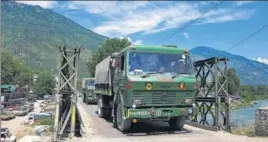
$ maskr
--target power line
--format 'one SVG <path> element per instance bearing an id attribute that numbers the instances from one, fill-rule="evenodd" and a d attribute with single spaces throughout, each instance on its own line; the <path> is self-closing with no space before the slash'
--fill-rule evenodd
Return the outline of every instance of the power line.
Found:
<path id="1" fill-rule="evenodd" d="M 267 24 L 263 26 L 254 32 L 250 34 L 250 35 L 238 42 L 234 45 L 227 49 L 226 52 L 227 52 L 241 44 L 255 35 L 261 31 L 268 27 L 268 24 Z M 268 70 L 263 70 L 265 69 L 261 68 L 255 66 L 255 69 L 268 73 Z M 242 62 L 239 62 L 240 65 Z"/>
<path id="2" fill-rule="evenodd" d="M 239 42 L 227 49 L 227 51 L 229 51 L 234 48 L 241 44 L 255 35 L 261 31 L 268 27 L 268 24 L 267 24 L 263 26 L 259 29 L 251 34 L 250 35 Z"/>
<path id="3" fill-rule="evenodd" d="M 169 36 L 167 36 L 167 37 L 163 39 L 163 41 L 167 40 L 167 39 L 172 37 L 183 30 L 189 26 L 194 23 L 201 18 L 206 14 L 215 9 L 223 3 L 223 1 L 220 1 L 220 2 L 216 4 L 208 11 L 204 13 L 195 19 L 191 21 L 187 24 L 181 28 L 180 28 Z"/>

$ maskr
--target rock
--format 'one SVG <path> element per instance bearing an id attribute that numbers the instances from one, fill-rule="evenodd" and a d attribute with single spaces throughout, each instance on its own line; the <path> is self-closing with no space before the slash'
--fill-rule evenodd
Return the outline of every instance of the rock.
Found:
<path id="1" fill-rule="evenodd" d="M 257 136 L 268 136 L 268 107 L 262 107 L 258 109 L 255 112 L 255 132 Z"/>

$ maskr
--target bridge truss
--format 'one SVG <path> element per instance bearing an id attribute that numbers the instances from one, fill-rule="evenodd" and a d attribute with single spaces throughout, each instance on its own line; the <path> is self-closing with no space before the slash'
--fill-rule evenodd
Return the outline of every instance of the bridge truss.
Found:
<path id="1" fill-rule="evenodd" d="M 230 121 L 231 116 L 230 115 L 230 96 L 228 92 L 227 75 L 227 64 L 228 58 L 222 58 L 215 57 L 207 59 L 198 61 L 194 63 L 194 67 L 196 72 L 197 86 L 197 90 L 195 98 L 196 103 L 195 103 L 199 110 L 197 115 L 188 118 L 188 124 L 193 125 L 193 126 L 216 131 L 221 130 L 231 132 Z"/>
<path id="2" fill-rule="evenodd" d="M 77 98 L 78 100 L 77 91 L 77 81 L 78 61 L 80 53 L 80 49 L 76 48 L 67 50 L 65 45 L 64 47 L 59 47 L 60 54 L 61 57 L 59 66 L 58 83 L 58 87 L 56 97 L 56 111 L 55 115 L 54 134 L 53 141 L 56 141 L 60 139 L 69 135 L 70 139 L 71 138 L 81 129 L 79 127 L 80 125 L 78 120 L 79 118 L 77 110 Z"/>

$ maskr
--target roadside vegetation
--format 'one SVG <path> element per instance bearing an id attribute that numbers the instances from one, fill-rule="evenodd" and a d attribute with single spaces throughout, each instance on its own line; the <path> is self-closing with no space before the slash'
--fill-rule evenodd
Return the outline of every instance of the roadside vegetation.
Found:
<path id="1" fill-rule="evenodd" d="M 254 127 L 244 127 L 240 126 L 242 127 L 237 127 L 232 129 L 232 133 L 236 135 L 245 135 L 249 137 L 254 137 L 255 135 Z"/>
<path id="2" fill-rule="evenodd" d="M 50 72 L 44 71 L 42 72 L 40 72 L 38 77 L 36 81 L 33 86 L 33 90 L 37 96 L 37 97 L 42 98 L 43 98 L 44 95 L 52 95 L 54 92 L 55 84 L 55 80 Z"/>
<path id="3" fill-rule="evenodd" d="M 30 88 L 28 89 L 33 89 L 34 93 L 41 97 L 44 95 L 48 94 L 52 94 L 53 90 L 55 86 L 55 82 L 54 79 L 49 71 L 36 72 L 38 71 L 32 69 L 26 65 L 17 58 L 13 56 L 6 52 L 1 52 L 1 63 L 2 61 L 1 68 L 1 85 L 7 84 L 8 85 L 12 85 L 27 86 Z M 39 76 L 34 84 L 33 79 L 33 75 L 36 74 Z"/>
<path id="4" fill-rule="evenodd" d="M 32 86 L 33 75 L 33 71 L 27 66 L 23 63 L 17 58 L 13 56 L 12 56 L 6 52 L 1 52 L 1 82 L 2 80 L 1 85 L 8 84 L 14 84 L 22 86 L 29 85 L 27 86 Z"/>
<path id="5" fill-rule="evenodd" d="M 241 100 L 231 105 L 232 110 L 233 109 L 237 109 L 247 107 L 251 107 L 253 106 L 255 101 L 257 100 L 261 100 L 268 99 L 268 86 L 263 85 L 265 84 L 256 85 L 258 86 L 240 84 L 240 78 L 237 76 L 236 71 L 234 68 L 230 68 L 229 67 L 227 75 L 228 77 L 227 83 L 228 81 L 228 94 L 236 96 Z M 219 78 L 219 79 L 221 83 L 224 81 L 222 77 Z"/>

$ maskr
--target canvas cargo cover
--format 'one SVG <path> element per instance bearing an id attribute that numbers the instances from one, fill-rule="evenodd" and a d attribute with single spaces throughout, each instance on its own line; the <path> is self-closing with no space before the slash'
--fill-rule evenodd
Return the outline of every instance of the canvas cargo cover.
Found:
<path id="1" fill-rule="evenodd" d="M 98 64 L 97 65 L 95 71 L 95 84 L 107 84 L 111 85 L 111 81 L 110 76 L 109 66 L 111 58 L 109 55 L 108 57 L 107 57 Z"/>

